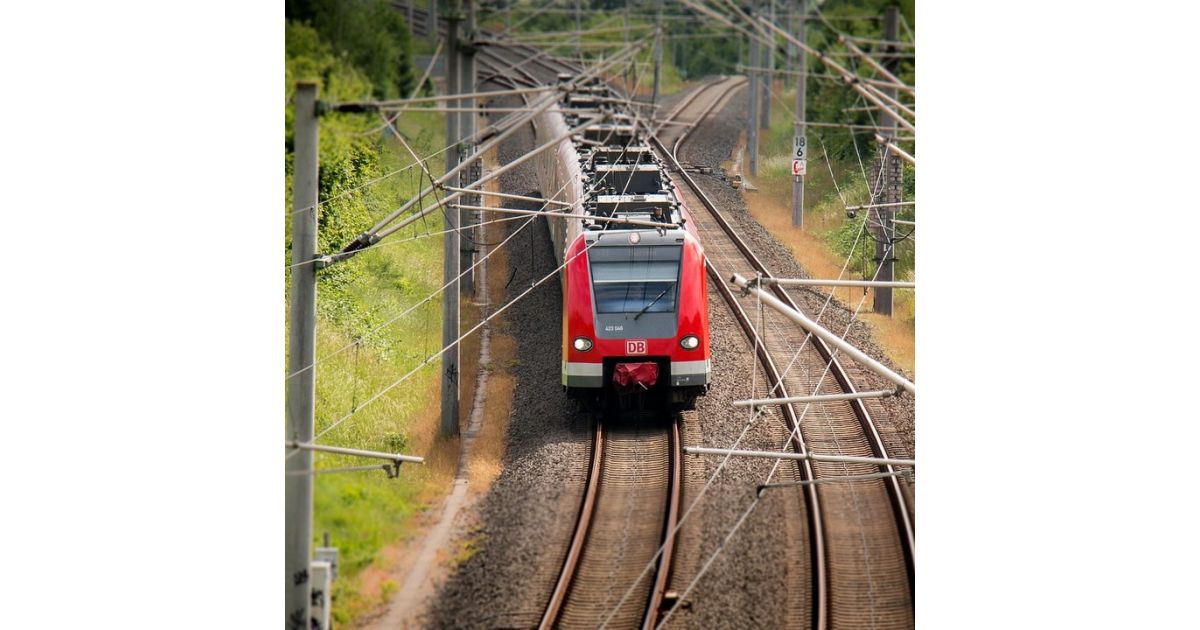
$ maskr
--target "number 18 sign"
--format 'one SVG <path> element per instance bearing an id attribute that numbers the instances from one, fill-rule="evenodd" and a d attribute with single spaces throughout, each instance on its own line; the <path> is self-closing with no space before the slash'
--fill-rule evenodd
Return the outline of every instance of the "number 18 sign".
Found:
<path id="1" fill-rule="evenodd" d="M 795 135 L 793 144 L 794 148 L 792 166 L 792 174 L 795 176 L 802 176 L 806 175 L 807 157 L 806 152 L 807 146 L 806 137 L 803 135 Z"/>

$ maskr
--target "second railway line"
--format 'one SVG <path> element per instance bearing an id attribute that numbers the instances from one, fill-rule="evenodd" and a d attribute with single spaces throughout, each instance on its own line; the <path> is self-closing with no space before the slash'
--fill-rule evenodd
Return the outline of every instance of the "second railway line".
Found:
<path id="1" fill-rule="evenodd" d="M 672 578 L 672 544 L 689 530 L 670 525 L 695 497 L 681 501 L 679 453 L 681 437 L 642 427 L 628 430 L 598 427 L 589 483 L 572 547 L 542 619 L 542 626 L 584 627 L 611 615 L 613 627 L 656 627 L 664 614 L 687 599 L 684 590 L 706 558 L 686 558 L 690 569 Z M 834 478 L 868 475 L 882 470 L 876 465 L 801 462 L 783 465 L 776 481 L 818 481 L 797 491 L 803 498 L 789 518 L 801 519 L 803 540 L 791 542 L 807 551 L 801 564 L 807 577 L 795 590 L 806 594 L 799 604 L 789 591 L 789 609 L 803 627 L 906 627 L 912 620 L 913 531 L 910 508 L 896 478 L 838 481 Z M 773 397 L 852 392 L 856 387 L 832 353 L 787 320 L 726 285 L 733 272 L 752 277 L 771 273 L 684 168 L 695 130 L 730 101 L 745 82 L 738 76 L 703 84 L 662 121 L 652 142 L 668 169 L 705 245 L 710 278 L 751 344 L 758 351 Z M 786 447 L 795 451 L 884 457 L 888 453 L 863 402 L 841 402 L 781 409 L 782 427 L 772 448 Z M 480 58 L 492 82 L 509 87 L 550 84 L 565 65 L 499 44 L 482 47 Z M 781 299 L 793 301 L 784 290 L 776 290 Z M 704 417 L 697 422 L 715 422 L 723 419 Z M 666 560 L 654 558 L 660 547 Z"/>

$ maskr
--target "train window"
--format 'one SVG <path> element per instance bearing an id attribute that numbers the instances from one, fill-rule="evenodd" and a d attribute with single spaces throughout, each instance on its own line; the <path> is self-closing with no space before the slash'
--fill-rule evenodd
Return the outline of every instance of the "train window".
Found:
<path id="1" fill-rule="evenodd" d="M 677 285 L 682 247 L 673 246 L 614 247 L 598 247 L 589 251 L 596 308 L 598 313 L 638 313 L 644 310 L 650 313 L 676 311 Z"/>

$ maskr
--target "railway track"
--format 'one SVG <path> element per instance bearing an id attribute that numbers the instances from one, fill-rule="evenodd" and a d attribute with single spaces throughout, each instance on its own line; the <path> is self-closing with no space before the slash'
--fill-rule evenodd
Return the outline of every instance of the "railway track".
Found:
<path id="1" fill-rule="evenodd" d="M 539 627 L 594 626 L 611 613 L 613 627 L 655 627 L 663 614 L 682 482 L 678 417 L 655 429 L 642 417 L 631 426 L 605 426 L 603 419 L 596 423 L 587 490 L 566 558 Z M 813 627 L 908 627 L 912 625 L 914 530 L 898 479 L 892 477 L 843 483 L 814 483 L 803 487 L 811 578 L 811 604 L 804 612 Z M 678 187 L 705 245 L 710 276 L 750 340 L 755 339 L 754 300 L 731 291 L 725 280 L 736 272 L 748 277 L 772 275 L 684 168 L 679 160 L 694 129 L 744 85 L 746 79 L 732 76 L 702 86 L 672 110 L 652 142 L 682 185 Z M 820 339 L 808 338 L 781 316 L 767 309 L 763 316 L 757 355 L 775 396 L 855 392 L 855 388 L 836 358 Z M 863 401 L 815 404 L 802 414 L 788 404 L 781 408 L 793 451 L 888 456 Z M 491 80 L 516 86 L 552 83 L 559 72 L 578 72 L 578 68 L 529 46 L 498 41 L 481 47 L 478 59 Z M 894 471 L 889 467 L 807 462 L 796 464 L 796 476 L 803 481 Z M 663 551 L 652 574 L 641 574 L 662 545 Z M 796 307 L 786 290 L 773 288 L 780 299 Z M 620 599 L 628 587 L 632 596 Z"/>
<path id="2" fill-rule="evenodd" d="M 558 580 L 538 628 L 571 627 L 595 627 L 611 615 L 608 623 L 617 628 L 654 628 L 659 621 L 669 577 L 682 488 L 682 466 L 679 415 L 665 419 L 658 415 L 644 413 L 624 416 L 614 421 L 598 419 L 594 430 L 588 481 L 576 527 Z M 655 558 L 660 546 L 664 547 L 653 574 L 643 574 L 643 569 Z M 631 596 L 622 598 L 631 584 Z"/>
<path id="3" fill-rule="evenodd" d="M 910 627 L 913 623 L 913 585 L 914 533 L 905 498 L 895 477 L 847 482 L 810 484 L 805 487 L 812 574 L 812 627 Z M 748 277 L 772 275 L 677 159 L 692 130 L 729 98 L 744 82 L 724 78 L 701 87 L 666 118 L 686 125 L 665 125 L 661 136 L 651 140 L 678 176 L 680 190 L 707 251 L 709 274 L 751 341 L 757 332 L 748 314 L 756 311 L 755 299 L 731 291 L 726 280 L 735 272 Z M 856 390 L 836 357 L 820 339 L 806 336 L 778 313 L 765 309 L 758 355 L 776 397 L 817 393 L 848 393 Z M 781 406 L 787 429 L 797 436 L 789 446 L 798 453 L 811 449 L 824 453 L 886 457 L 887 452 L 866 407 L 859 401 L 812 404 L 802 417 L 791 405 Z M 809 480 L 895 471 L 890 467 L 800 462 L 799 478 Z M 774 288 L 778 298 L 797 308 L 785 290 Z"/>

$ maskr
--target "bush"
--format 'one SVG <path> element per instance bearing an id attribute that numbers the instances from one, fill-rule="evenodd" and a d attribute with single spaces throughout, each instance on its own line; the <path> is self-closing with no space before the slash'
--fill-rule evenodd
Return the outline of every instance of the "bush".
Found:
<path id="1" fill-rule="evenodd" d="M 408 95 L 415 80 L 413 72 L 412 49 L 408 27 L 402 14 L 384 0 L 289 0 L 285 5 L 285 15 L 289 21 L 303 22 L 312 26 L 323 41 L 328 43 L 338 55 L 342 55 L 368 78 L 376 97 L 385 99 L 400 98 Z"/>

